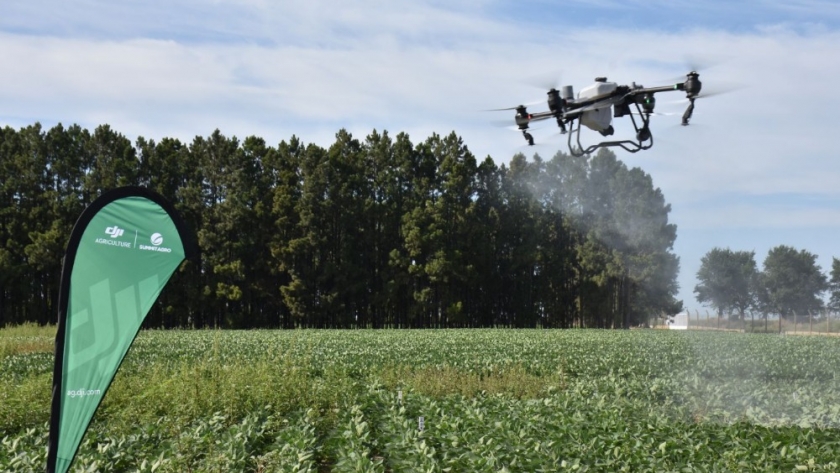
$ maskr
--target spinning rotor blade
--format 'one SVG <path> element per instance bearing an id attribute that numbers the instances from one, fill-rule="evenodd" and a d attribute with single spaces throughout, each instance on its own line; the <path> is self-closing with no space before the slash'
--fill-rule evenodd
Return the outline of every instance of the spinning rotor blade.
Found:
<path id="1" fill-rule="evenodd" d="M 538 153 L 541 157 L 551 159 L 557 152 L 562 150 L 564 144 L 559 142 L 558 137 L 564 136 L 558 133 L 539 138 L 533 145 L 526 144 L 516 148 L 517 152 L 528 153 L 532 156 Z"/>
<path id="2" fill-rule="evenodd" d="M 702 73 L 726 61 L 724 58 L 716 57 L 711 57 L 695 54 L 685 54 L 682 61 L 674 61 L 678 64 L 682 64 L 687 73 L 665 79 L 656 82 L 666 83 L 681 82 L 685 80 L 688 72 L 693 72 Z"/>
<path id="3" fill-rule="evenodd" d="M 543 74 L 534 75 L 523 79 L 522 82 L 527 85 L 538 88 L 542 90 L 547 91 L 554 88 L 559 90 L 562 84 L 561 78 L 562 74 L 558 69 L 553 71 L 550 71 Z"/>
<path id="4" fill-rule="evenodd" d="M 479 111 L 485 112 L 504 111 L 510 111 L 515 110 L 523 105 L 519 105 L 519 106 L 505 108 L 491 109 L 487 109 L 481 110 Z M 524 105 L 525 106 L 527 107 L 527 105 Z"/>
<path id="5" fill-rule="evenodd" d="M 678 122 L 662 127 L 659 131 L 658 137 L 661 141 L 663 136 L 667 138 L 669 134 L 678 133 L 687 133 L 696 134 L 698 129 L 702 132 L 702 130 L 711 130 L 708 124 L 694 122 L 692 118 L 692 122 L 688 125 L 683 125 Z M 690 129 L 693 131 L 682 131 L 686 129 Z M 681 130 L 679 131 L 673 131 L 675 130 Z"/>
<path id="6" fill-rule="evenodd" d="M 511 120 L 494 120 L 489 123 L 495 127 L 519 132 L 523 131 Z M 539 130 L 545 128 L 545 123 L 541 123 L 540 125 L 536 126 L 532 126 L 531 123 L 536 122 L 542 121 L 542 119 L 537 120 L 529 120 L 529 125 L 528 130 Z"/>
<path id="7" fill-rule="evenodd" d="M 710 92 L 702 92 L 692 98 L 696 98 L 695 99 L 711 97 L 727 93 L 729 91 L 714 91 Z M 686 97 L 685 101 L 689 101 Z"/>
<path id="8" fill-rule="evenodd" d="M 742 86 L 732 85 L 728 85 L 723 87 L 719 86 L 710 88 L 704 87 L 699 94 L 692 98 L 696 99 L 706 98 L 729 93 L 736 91 L 742 88 Z M 671 101 L 662 102 L 668 104 L 685 104 L 689 102 L 688 96 L 687 98 L 678 99 Z"/>
<path id="9" fill-rule="evenodd" d="M 718 56 L 714 57 L 707 55 L 703 55 L 695 53 L 684 55 L 684 63 L 691 71 L 698 72 L 705 71 L 718 65 L 726 61 L 724 58 Z"/>
<path id="10" fill-rule="evenodd" d="M 522 104 L 512 107 L 493 109 L 491 109 L 479 110 L 483 112 L 506 111 L 516 110 L 520 107 L 529 107 L 535 105 L 544 104 L 546 100 L 540 100 Z"/>
<path id="11" fill-rule="evenodd" d="M 640 113 L 636 111 L 631 111 L 630 113 L 634 115 L 647 115 L 668 116 L 678 116 L 684 114 L 681 112 L 651 112 L 647 113 L 647 112 Z"/>

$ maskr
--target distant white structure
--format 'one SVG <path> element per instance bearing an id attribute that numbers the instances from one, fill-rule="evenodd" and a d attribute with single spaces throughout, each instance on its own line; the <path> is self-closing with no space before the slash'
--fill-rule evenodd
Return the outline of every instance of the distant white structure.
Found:
<path id="1" fill-rule="evenodd" d="M 671 330 L 688 330 L 688 313 L 684 311 L 677 314 L 669 317 L 666 322 Z"/>

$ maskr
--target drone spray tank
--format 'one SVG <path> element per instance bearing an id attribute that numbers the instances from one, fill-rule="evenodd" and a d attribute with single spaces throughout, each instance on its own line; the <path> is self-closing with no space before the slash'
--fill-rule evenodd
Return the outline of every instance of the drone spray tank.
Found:
<path id="1" fill-rule="evenodd" d="M 614 130 L 611 124 L 612 118 L 611 107 L 607 106 L 601 109 L 590 110 L 583 113 L 580 120 L 581 124 L 606 136 L 612 135 Z M 607 96 L 616 90 L 617 84 L 613 82 L 607 82 L 606 77 L 597 77 L 593 85 L 587 87 L 581 90 L 578 95 L 578 99 L 593 99 L 602 96 Z"/>

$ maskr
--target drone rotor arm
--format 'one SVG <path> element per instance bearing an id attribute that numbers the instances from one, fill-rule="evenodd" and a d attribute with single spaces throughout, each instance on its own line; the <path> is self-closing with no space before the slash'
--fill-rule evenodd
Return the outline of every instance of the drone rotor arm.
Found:
<path id="1" fill-rule="evenodd" d="M 675 91 L 681 91 L 685 90 L 685 83 L 678 83 L 673 85 L 654 87 L 633 89 L 626 95 L 636 96 L 634 95 L 654 94 L 652 93 Z"/>
<path id="2" fill-rule="evenodd" d="M 533 122 L 538 121 L 549 119 L 554 117 L 554 113 L 550 112 L 538 112 L 529 115 L 529 121 Z"/>

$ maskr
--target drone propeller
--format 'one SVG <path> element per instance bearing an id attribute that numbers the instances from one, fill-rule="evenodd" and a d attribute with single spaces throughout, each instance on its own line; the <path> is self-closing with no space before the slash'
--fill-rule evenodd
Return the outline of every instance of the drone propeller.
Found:
<path id="1" fill-rule="evenodd" d="M 683 58 L 685 66 L 691 70 L 696 72 L 705 71 L 716 66 L 728 60 L 718 55 L 712 57 L 707 54 L 690 53 L 692 54 L 684 54 Z"/>
<path id="2" fill-rule="evenodd" d="M 519 146 L 514 149 L 518 152 L 539 154 L 543 157 L 551 157 L 559 151 L 562 146 L 562 143 L 558 143 L 558 138 L 564 136 L 560 133 L 553 133 L 550 135 L 541 137 L 540 139 L 532 144 L 528 143 Z"/>
<path id="3" fill-rule="evenodd" d="M 489 122 L 492 126 L 500 128 L 517 127 L 514 125 L 512 125 L 510 120 L 493 120 Z"/>
<path id="4" fill-rule="evenodd" d="M 643 112 L 641 113 L 634 111 L 629 112 L 634 115 L 646 115 L 667 116 L 673 116 L 682 115 L 682 113 L 676 112 Z"/>
<path id="5" fill-rule="evenodd" d="M 541 105 L 546 103 L 545 98 L 540 100 L 536 100 L 511 107 L 493 109 L 489 109 L 481 110 L 479 111 L 486 112 L 505 111 L 509 111 L 516 110 L 522 107 L 529 107 L 537 105 Z"/>
<path id="6" fill-rule="evenodd" d="M 699 73 L 705 69 L 703 68 L 694 68 L 692 67 L 687 69 L 690 71 L 688 73 L 663 79 L 652 81 L 655 83 L 671 84 L 679 82 L 684 82 L 688 75 L 695 73 Z"/>
<path id="7" fill-rule="evenodd" d="M 521 104 L 520 106 L 504 108 L 492 109 L 485 109 L 480 111 L 484 111 L 487 112 L 500 111 L 506 111 L 515 110 L 518 108 L 522 106 Z"/>
<path id="8" fill-rule="evenodd" d="M 696 99 L 707 98 L 729 93 L 739 90 L 742 86 L 732 85 L 728 85 L 723 87 L 719 86 L 715 87 L 710 90 L 704 87 L 700 93 L 690 98 Z M 689 97 L 685 97 L 685 98 L 662 102 L 668 104 L 687 104 L 689 101 Z"/>
<path id="9" fill-rule="evenodd" d="M 486 112 L 503 111 L 507 111 L 516 110 L 522 107 L 527 107 L 544 103 L 546 101 L 538 101 L 522 104 L 512 107 L 493 109 L 485 109 L 480 111 Z"/>
<path id="10" fill-rule="evenodd" d="M 507 130 L 514 131 L 521 133 L 523 130 L 509 120 L 495 120 L 490 122 L 491 125 L 498 128 L 503 128 Z M 532 131 L 537 130 L 541 130 L 546 128 L 549 122 L 543 122 L 537 123 L 535 120 L 533 125 L 530 121 L 529 123 L 528 130 Z"/>
<path id="11" fill-rule="evenodd" d="M 675 61 L 676 64 L 680 64 L 682 69 L 697 73 L 706 72 L 707 70 L 715 67 L 726 61 L 724 58 L 703 56 L 696 54 L 684 54 L 682 61 Z M 687 74 L 682 74 L 682 75 L 671 77 L 665 79 L 654 81 L 660 83 L 668 83 L 685 81 Z"/>
<path id="12" fill-rule="evenodd" d="M 528 77 L 521 81 L 528 85 L 545 90 L 556 89 L 560 87 L 560 76 L 559 72 L 555 71 L 543 75 L 539 75 Z M 539 100 L 536 100 L 511 107 L 480 110 L 484 112 L 507 111 L 518 110 L 521 107 L 527 107 L 544 104 L 546 103 L 546 99 L 544 98 Z"/>
<path id="13" fill-rule="evenodd" d="M 558 69 L 541 74 L 533 75 L 520 80 L 525 84 L 542 90 L 559 89 L 562 84 L 562 79 L 561 81 L 562 74 Z"/>

